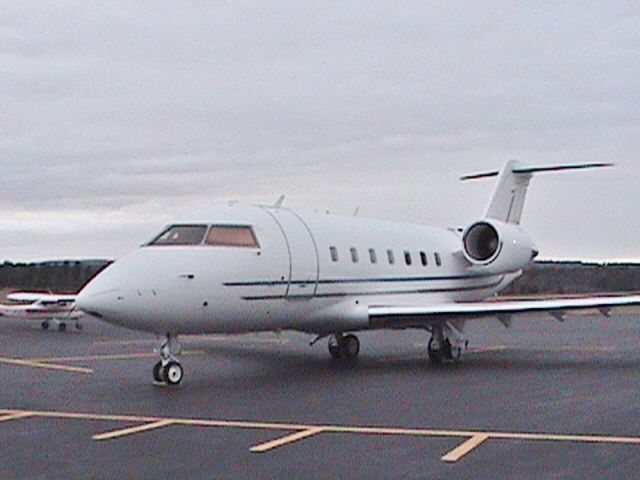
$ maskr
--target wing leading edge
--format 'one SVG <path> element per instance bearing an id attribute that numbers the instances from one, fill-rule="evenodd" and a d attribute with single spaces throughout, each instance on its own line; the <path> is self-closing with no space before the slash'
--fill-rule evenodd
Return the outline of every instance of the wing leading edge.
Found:
<path id="1" fill-rule="evenodd" d="M 370 322 L 393 326 L 394 323 L 403 324 L 407 322 L 428 324 L 441 321 L 456 320 L 467 320 L 489 318 L 511 318 L 518 315 L 535 314 L 548 314 L 558 319 L 567 314 L 594 311 L 608 316 L 611 309 L 640 306 L 640 295 L 635 296 L 611 296 L 576 298 L 563 298 L 543 300 L 506 301 L 438 304 L 429 306 L 370 306 L 368 310 Z"/>

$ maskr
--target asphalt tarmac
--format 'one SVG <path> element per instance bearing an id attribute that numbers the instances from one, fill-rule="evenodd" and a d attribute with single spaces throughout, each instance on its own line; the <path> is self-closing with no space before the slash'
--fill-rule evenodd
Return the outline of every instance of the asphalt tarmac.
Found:
<path id="1" fill-rule="evenodd" d="M 480 322 L 469 327 L 471 351 L 455 366 L 433 367 L 426 355 L 427 334 L 421 331 L 360 333 L 362 347 L 359 359 L 350 365 L 330 360 L 324 340 L 310 348 L 308 336 L 296 334 L 183 338 L 185 380 L 177 389 L 152 385 L 154 337 L 87 320 L 83 332 L 41 331 L 38 325 L 0 318 L 0 479 L 149 478 L 266 478 L 541 479 L 640 478 L 640 318 L 632 315 L 609 318 L 589 317 L 559 321 L 520 320 L 508 331 L 496 322 Z"/>

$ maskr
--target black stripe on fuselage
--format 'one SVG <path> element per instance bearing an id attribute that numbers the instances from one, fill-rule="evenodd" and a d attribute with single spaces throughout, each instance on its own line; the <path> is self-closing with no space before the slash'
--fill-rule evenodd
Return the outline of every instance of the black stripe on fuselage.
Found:
<path id="1" fill-rule="evenodd" d="M 472 280 L 493 277 L 497 276 L 494 274 L 480 274 L 476 275 L 441 276 L 421 277 L 379 277 L 359 278 L 329 279 L 319 279 L 317 283 L 320 285 L 337 284 L 364 283 L 390 283 L 423 282 L 446 281 Z M 293 280 L 290 282 L 286 280 L 241 281 L 223 283 L 224 286 L 237 287 L 262 286 L 273 286 L 293 284 L 316 284 L 315 280 L 310 279 L 308 280 Z"/>
<path id="2" fill-rule="evenodd" d="M 377 291 L 355 292 L 339 292 L 317 293 L 314 295 L 295 295 L 291 296 L 279 295 L 247 296 L 242 297 L 243 300 L 253 301 L 258 300 L 274 300 L 290 298 L 323 298 L 338 297 L 361 296 L 393 295 L 420 294 L 451 293 L 458 293 L 482 290 L 494 288 L 500 285 L 504 279 L 503 275 L 498 281 L 488 284 L 463 287 L 438 288 L 426 289 L 420 289 L 400 291 Z"/>

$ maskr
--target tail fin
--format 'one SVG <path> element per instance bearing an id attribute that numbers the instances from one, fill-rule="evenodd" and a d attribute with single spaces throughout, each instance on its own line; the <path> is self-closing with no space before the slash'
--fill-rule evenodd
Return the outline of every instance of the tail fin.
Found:
<path id="1" fill-rule="evenodd" d="M 527 189 L 532 176 L 536 173 L 609 167 L 615 166 L 610 163 L 594 163 L 537 167 L 531 167 L 517 160 L 509 160 L 501 170 L 463 176 L 462 181 L 496 177 L 498 180 L 494 192 L 484 214 L 484 218 L 491 218 L 508 223 L 519 224 L 522 216 Z"/>

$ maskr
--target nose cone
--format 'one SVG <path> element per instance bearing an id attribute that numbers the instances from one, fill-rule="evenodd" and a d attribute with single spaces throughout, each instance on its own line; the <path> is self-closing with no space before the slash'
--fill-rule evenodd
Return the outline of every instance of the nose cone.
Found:
<path id="1" fill-rule="evenodd" d="M 85 286 L 76 299 L 76 305 L 79 309 L 104 321 L 130 329 L 158 333 L 175 332 L 184 332 L 188 323 L 198 321 L 202 314 L 202 300 L 195 302 L 192 297 L 199 291 L 195 288 L 194 271 L 196 278 L 200 278 L 198 267 L 205 263 L 199 258 L 193 258 L 192 252 L 169 251 L 165 248 L 143 248 L 129 254 L 110 265 Z M 183 279 L 185 272 L 192 274 Z"/>
<path id="2" fill-rule="evenodd" d="M 114 275 L 108 273 L 109 267 L 92 280 L 81 290 L 76 299 L 76 306 L 86 313 L 101 319 L 107 319 L 111 317 L 117 308 L 117 302 L 123 297 L 119 297 L 120 287 L 115 281 Z"/>

